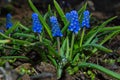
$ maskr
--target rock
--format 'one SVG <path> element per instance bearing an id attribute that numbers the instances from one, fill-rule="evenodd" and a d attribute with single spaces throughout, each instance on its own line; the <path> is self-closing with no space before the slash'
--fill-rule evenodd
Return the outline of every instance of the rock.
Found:
<path id="1" fill-rule="evenodd" d="M 56 72 L 56 68 L 52 65 L 48 63 L 44 62 L 41 62 L 41 64 L 36 66 L 36 70 L 42 73 L 38 74 L 40 75 L 36 75 L 36 79 L 37 78 L 44 80 L 57 80 Z M 34 76 L 34 78 L 35 78 L 35 77 Z"/>

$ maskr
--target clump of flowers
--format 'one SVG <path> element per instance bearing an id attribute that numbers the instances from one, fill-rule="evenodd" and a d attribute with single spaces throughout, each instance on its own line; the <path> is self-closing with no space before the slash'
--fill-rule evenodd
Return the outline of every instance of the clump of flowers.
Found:
<path id="1" fill-rule="evenodd" d="M 52 29 L 52 36 L 55 37 L 62 37 L 63 35 L 60 29 L 59 24 L 56 17 L 54 16 L 53 16 L 49 18 L 51 19 L 50 20 Z"/>
<path id="2" fill-rule="evenodd" d="M 32 26 L 32 30 L 36 33 L 41 33 L 42 29 L 42 26 L 39 20 L 38 15 L 37 13 L 33 13 L 32 16 L 32 21 L 33 19 Z"/>
<path id="3" fill-rule="evenodd" d="M 77 34 L 80 29 L 80 25 L 78 17 L 78 15 L 77 11 L 74 10 L 69 13 L 66 13 L 66 17 L 67 19 L 70 23 L 69 28 L 68 26 L 68 30 L 72 31 L 73 33 Z"/>
<path id="4" fill-rule="evenodd" d="M 83 18 L 82 23 L 82 27 L 90 28 L 90 23 L 89 25 L 90 19 L 90 14 L 88 10 L 87 10 L 83 12 Z"/>
<path id="5" fill-rule="evenodd" d="M 12 27 L 13 25 L 11 18 L 12 20 L 12 16 L 9 12 L 6 17 L 6 28 L 8 29 Z"/>

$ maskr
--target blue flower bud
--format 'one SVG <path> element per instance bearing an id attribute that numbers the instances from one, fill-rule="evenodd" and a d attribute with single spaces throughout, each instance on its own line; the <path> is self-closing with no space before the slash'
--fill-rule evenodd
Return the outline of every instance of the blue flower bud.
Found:
<path id="1" fill-rule="evenodd" d="M 32 29 L 35 33 L 39 33 L 40 34 L 42 30 L 42 26 L 39 20 L 38 15 L 37 13 L 33 13 L 32 16 Z"/>
<path id="2" fill-rule="evenodd" d="M 66 13 L 65 15 L 68 21 L 71 21 L 71 17 L 70 13 Z"/>
<path id="3" fill-rule="evenodd" d="M 83 18 L 82 23 L 82 27 L 90 28 L 90 23 L 89 25 L 90 19 L 90 14 L 88 10 L 87 10 L 83 12 Z"/>
<path id="4" fill-rule="evenodd" d="M 63 35 L 61 32 L 59 25 L 59 24 L 56 17 L 55 16 L 51 16 L 53 17 L 50 17 L 50 21 L 52 29 L 52 36 L 55 37 L 62 37 Z"/>
<path id="5" fill-rule="evenodd" d="M 73 33 L 77 34 L 80 29 L 80 25 L 78 17 L 78 15 L 77 11 L 74 10 L 69 13 L 66 13 L 66 17 L 67 19 L 70 23 L 69 28 L 68 26 L 68 30 L 72 31 Z"/>
<path id="6" fill-rule="evenodd" d="M 12 16 L 9 12 L 6 17 L 6 28 L 8 29 L 12 27 L 13 25 L 11 18 L 12 20 Z"/>

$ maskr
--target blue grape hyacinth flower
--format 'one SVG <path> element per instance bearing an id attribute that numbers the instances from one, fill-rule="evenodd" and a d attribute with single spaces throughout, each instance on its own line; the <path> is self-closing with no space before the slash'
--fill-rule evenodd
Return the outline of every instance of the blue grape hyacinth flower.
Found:
<path id="1" fill-rule="evenodd" d="M 38 15 L 37 13 L 33 13 L 32 16 L 32 21 L 33 19 L 32 24 L 32 28 L 33 32 L 38 33 L 40 34 L 42 30 L 42 26 L 39 20 Z"/>
<path id="2" fill-rule="evenodd" d="M 53 17 L 50 17 L 50 21 L 52 29 L 52 36 L 55 37 L 62 37 L 63 35 L 60 29 L 59 24 L 56 17 L 55 16 L 51 16 Z"/>
<path id="3" fill-rule="evenodd" d="M 12 20 L 12 16 L 9 12 L 6 17 L 6 28 L 8 29 L 12 27 L 13 25 L 11 18 Z"/>
<path id="4" fill-rule="evenodd" d="M 72 31 L 73 33 L 77 34 L 80 29 L 80 25 L 78 17 L 78 14 L 76 10 L 72 10 L 70 13 L 66 13 L 66 17 L 67 19 L 70 23 L 69 28 L 68 26 L 68 30 Z"/>
<path id="5" fill-rule="evenodd" d="M 90 22 L 89 24 L 90 20 L 90 12 L 87 10 L 83 12 L 83 18 L 82 23 L 82 27 L 90 28 Z"/>

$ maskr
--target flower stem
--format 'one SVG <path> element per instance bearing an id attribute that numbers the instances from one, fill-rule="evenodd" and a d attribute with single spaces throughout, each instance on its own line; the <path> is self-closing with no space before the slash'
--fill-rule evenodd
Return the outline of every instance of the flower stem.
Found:
<path id="1" fill-rule="evenodd" d="M 42 37 L 38 32 L 39 41 L 42 42 Z"/>
<path id="2" fill-rule="evenodd" d="M 72 56 L 73 52 L 72 54 L 74 42 L 75 34 L 73 32 L 72 35 L 71 46 L 70 58 L 71 61 L 72 58 Z"/>
<path id="3" fill-rule="evenodd" d="M 82 44 L 85 32 L 85 26 L 82 31 L 80 42 L 80 49 L 82 46 Z"/>
<path id="4" fill-rule="evenodd" d="M 58 54 L 61 55 L 60 52 L 60 39 L 61 38 L 57 37 L 57 41 L 58 49 Z"/>

